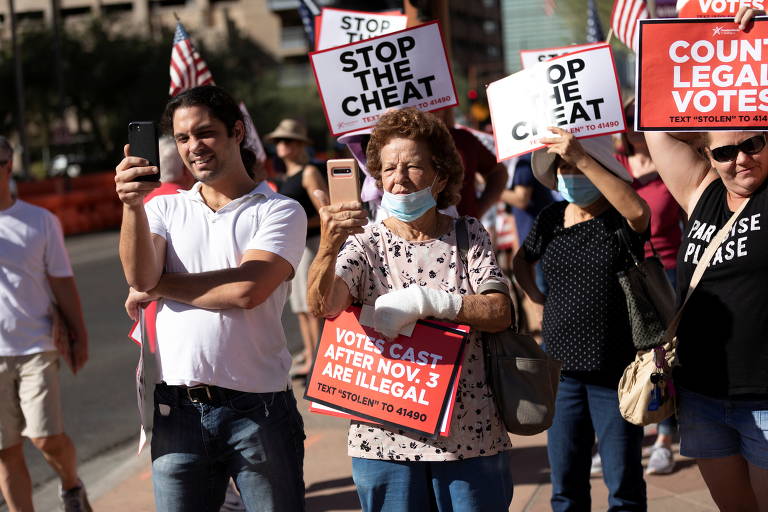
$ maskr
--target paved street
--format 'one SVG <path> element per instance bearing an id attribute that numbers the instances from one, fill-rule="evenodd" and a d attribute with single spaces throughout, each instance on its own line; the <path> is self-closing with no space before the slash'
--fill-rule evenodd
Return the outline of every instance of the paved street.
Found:
<path id="1" fill-rule="evenodd" d="M 91 359 L 82 374 L 74 378 L 66 371 L 62 372 L 66 426 L 78 449 L 82 476 L 88 487 L 96 512 L 154 512 L 148 448 L 137 458 L 138 423 L 133 381 L 137 355 L 136 347 L 125 337 L 131 323 L 123 311 L 125 286 L 117 255 L 117 232 L 107 232 L 68 238 L 67 242 L 82 298 L 91 339 Z M 346 455 L 346 420 L 307 413 L 307 402 L 302 399 L 303 387 L 296 384 L 295 390 L 305 420 L 306 434 L 305 480 L 307 487 L 307 511 L 312 512 L 342 512 L 360 510 L 352 479 L 350 459 Z M 550 489 L 546 456 L 546 435 L 514 437 L 513 468 L 515 491 L 511 511 L 524 512 L 549 510 Z M 716 510 L 693 461 L 682 459 L 673 475 L 647 477 L 649 508 L 651 512 L 681 511 L 700 512 Z M 56 482 L 51 471 L 36 452 L 27 450 L 35 487 L 35 506 L 39 512 L 58 510 Z M 607 495 L 601 477 L 593 477 L 593 510 L 605 510 Z M 292 351 L 299 350 L 299 340 L 296 326 L 291 314 L 286 314 L 283 319 Z M 650 430 L 645 442 L 652 443 L 653 437 Z"/>

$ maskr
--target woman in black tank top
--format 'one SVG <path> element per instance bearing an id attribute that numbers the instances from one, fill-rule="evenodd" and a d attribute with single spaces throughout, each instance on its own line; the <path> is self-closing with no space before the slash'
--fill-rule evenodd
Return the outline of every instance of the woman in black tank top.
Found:
<path id="1" fill-rule="evenodd" d="M 283 119 L 275 130 L 266 136 L 266 141 L 275 145 L 277 155 L 285 166 L 286 174 L 285 180 L 280 184 L 278 192 L 299 202 L 307 214 L 307 244 L 301 261 L 296 269 L 289 300 L 292 311 L 297 315 L 304 348 L 303 355 L 298 357 L 295 365 L 291 370 L 292 376 L 305 376 L 311 366 L 314 348 L 319 338 L 319 321 L 309 313 L 306 298 L 307 279 L 308 269 L 316 253 L 319 241 L 320 218 L 317 212 L 322 205 L 313 193 L 318 190 L 328 194 L 327 184 L 320 171 L 317 167 L 309 163 L 307 147 L 312 141 L 307 137 L 306 128 L 300 122 L 292 119 Z"/>
<path id="2" fill-rule="evenodd" d="M 678 257 L 678 304 L 685 298 L 696 265 L 710 241 L 736 210 L 749 200 L 724 242 L 719 247 L 685 307 L 677 333 L 679 366 L 675 369 L 674 380 L 677 389 L 681 455 L 695 458 L 713 498 L 721 510 L 768 511 L 768 220 L 764 217 L 768 212 L 768 148 L 765 132 L 716 132 L 702 134 L 646 132 L 645 136 L 652 157 L 666 185 L 689 218 Z M 749 20 L 758 10 L 742 8 L 736 20 Z"/>

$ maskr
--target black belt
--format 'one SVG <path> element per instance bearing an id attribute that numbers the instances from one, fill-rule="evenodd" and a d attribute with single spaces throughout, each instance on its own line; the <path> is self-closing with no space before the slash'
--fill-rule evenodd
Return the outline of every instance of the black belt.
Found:
<path id="1" fill-rule="evenodd" d="M 165 386 L 167 389 L 175 392 L 178 399 L 185 399 L 194 403 L 215 404 L 221 404 L 228 400 L 244 394 L 250 394 L 247 392 L 234 390 L 212 385 L 201 385 L 189 387 L 175 385 L 159 384 Z"/>

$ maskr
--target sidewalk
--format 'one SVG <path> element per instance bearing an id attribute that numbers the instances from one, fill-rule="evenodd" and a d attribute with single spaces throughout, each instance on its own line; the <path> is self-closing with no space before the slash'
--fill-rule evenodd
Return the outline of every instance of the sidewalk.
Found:
<path id="1" fill-rule="evenodd" d="M 300 398 L 304 390 L 296 385 L 295 390 L 304 417 L 307 437 L 305 463 L 306 500 L 308 512 L 336 512 L 355 511 L 360 509 L 351 475 L 351 463 L 346 454 L 346 421 L 307 412 L 307 402 Z M 515 484 L 514 497 L 510 511 L 521 512 L 548 511 L 551 488 L 549 484 L 546 451 L 546 434 L 530 437 L 513 437 L 513 476 Z M 671 475 L 646 477 L 650 512 L 678 511 L 695 512 L 717 510 L 693 461 L 677 455 L 677 471 Z M 149 450 L 145 449 L 139 459 L 132 462 L 133 470 L 110 487 L 91 485 L 93 509 L 97 512 L 151 512 L 155 510 L 152 495 Z M 593 510 L 605 510 L 607 501 L 607 491 L 600 476 L 592 478 Z M 645 438 L 649 445 L 654 440 L 651 434 Z"/>

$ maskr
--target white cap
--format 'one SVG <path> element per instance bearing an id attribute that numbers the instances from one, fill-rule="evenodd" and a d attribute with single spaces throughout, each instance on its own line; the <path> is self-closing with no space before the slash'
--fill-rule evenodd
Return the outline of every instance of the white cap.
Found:
<path id="1" fill-rule="evenodd" d="M 601 136 L 578 140 L 587 154 L 609 171 L 623 180 L 631 183 L 633 179 L 623 165 L 615 157 L 614 147 L 610 136 Z M 548 153 L 545 147 L 534 152 L 532 158 L 532 167 L 534 175 L 542 184 L 551 189 L 556 189 L 556 171 L 555 164 L 557 155 L 553 153 Z"/>

